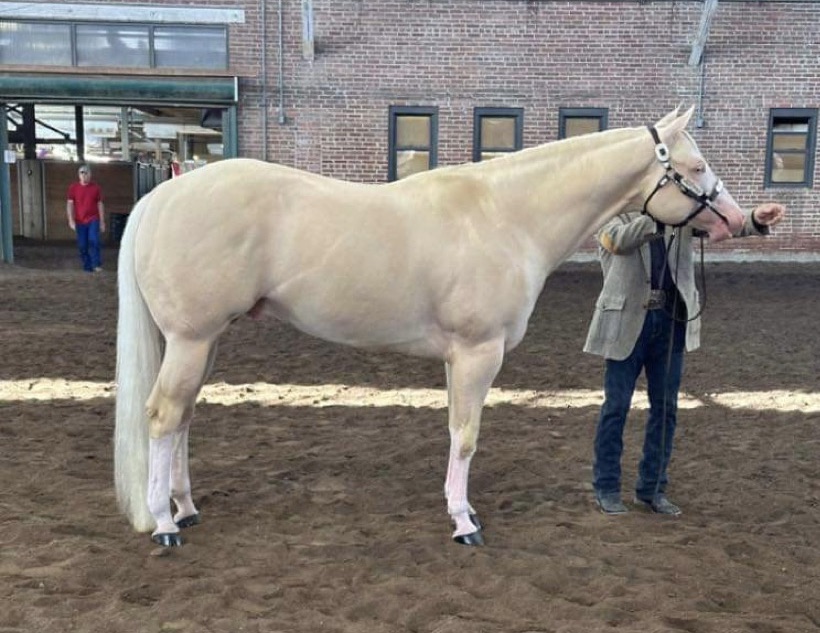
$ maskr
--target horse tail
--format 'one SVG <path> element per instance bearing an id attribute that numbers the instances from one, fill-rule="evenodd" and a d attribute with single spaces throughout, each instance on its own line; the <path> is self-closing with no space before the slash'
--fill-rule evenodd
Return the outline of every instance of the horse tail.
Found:
<path id="1" fill-rule="evenodd" d="M 119 304 L 117 338 L 115 435 L 114 464 L 116 493 L 119 506 L 136 531 L 145 532 L 155 529 L 155 522 L 149 511 L 147 501 L 148 488 L 149 444 L 146 403 L 158 375 L 161 361 L 161 334 L 148 308 L 137 282 L 135 266 L 135 249 L 139 225 L 147 209 L 147 196 L 139 202 L 131 213 L 122 238 L 118 263 L 118 284 Z"/>

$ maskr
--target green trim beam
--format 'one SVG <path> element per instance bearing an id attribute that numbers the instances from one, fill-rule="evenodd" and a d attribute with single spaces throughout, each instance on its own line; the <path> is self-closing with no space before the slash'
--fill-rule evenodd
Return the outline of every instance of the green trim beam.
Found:
<path id="1" fill-rule="evenodd" d="M 164 77 L 89 75 L 56 75 L 0 72 L 0 102 L 11 103 L 29 102 L 42 103 L 59 103 L 198 106 L 227 106 L 236 104 L 238 100 L 238 79 L 234 77 L 203 76 L 199 77 Z"/>

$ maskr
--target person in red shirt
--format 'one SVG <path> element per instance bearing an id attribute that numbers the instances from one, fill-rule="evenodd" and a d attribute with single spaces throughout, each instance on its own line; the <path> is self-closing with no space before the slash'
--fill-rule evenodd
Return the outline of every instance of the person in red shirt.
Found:
<path id="1" fill-rule="evenodd" d="M 101 245 L 100 233 L 105 231 L 105 224 L 102 188 L 91 180 L 91 169 L 86 165 L 81 165 L 78 171 L 79 177 L 79 182 L 72 183 L 69 187 L 67 195 L 67 215 L 69 227 L 76 233 L 78 247 L 84 270 L 88 272 L 102 272 Z"/>

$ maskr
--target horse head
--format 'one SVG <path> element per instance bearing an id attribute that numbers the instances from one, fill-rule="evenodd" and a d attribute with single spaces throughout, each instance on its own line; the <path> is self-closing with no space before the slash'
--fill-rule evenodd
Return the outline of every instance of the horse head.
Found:
<path id="1" fill-rule="evenodd" d="M 692 117 L 693 107 L 681 115 L 677 115 L 677 109 L 660 120 L 649 129 L 655 141 L 656 160 L 646 181 L 643 211 L 664 224 L 679 226 L 687 224 L 707 232 L 712 243 L 729 238 L 740 231 L 744 221 L 744 213 L 714 173 L 700 152 L 694 139 L 684 130 Z"/>

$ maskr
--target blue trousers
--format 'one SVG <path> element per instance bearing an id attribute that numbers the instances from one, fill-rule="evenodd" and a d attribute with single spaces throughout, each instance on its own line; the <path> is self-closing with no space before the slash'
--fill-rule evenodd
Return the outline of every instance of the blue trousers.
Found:
<path id="1" fill-rule="evenodd" d="M 80 256 L 84 270 L 90 272 L 102 265 L 101 254 L 100 224 L 99 220 L 94 220 L 87 224 L 76 224 L 76 238 Z"/>
<path id="2" fill-rule="evenodd" d="M 677 412 L 677 403 L 682 374 L 685 342 L 685 323 L 676 322 L 662 310 L 651 310 L 647 314 L 641 333 L 630 356 L 622 361 L 607 359 L 604 378 L 604 401 L 597 426 L 594 447 L 595 455 L 593 471 L 595 490 L 599 493 L 621 492 L 621 458 L 623 450 L 623 433 L 637 380 L 642 370 L 645 371 L 650 408 L 646 424 L 642 459 L 639 465 L 636 494 L 640 498 L 651 499 L 656 493 L 664 493 L 668 481 L 667 468 L 672 454 Z"/>

